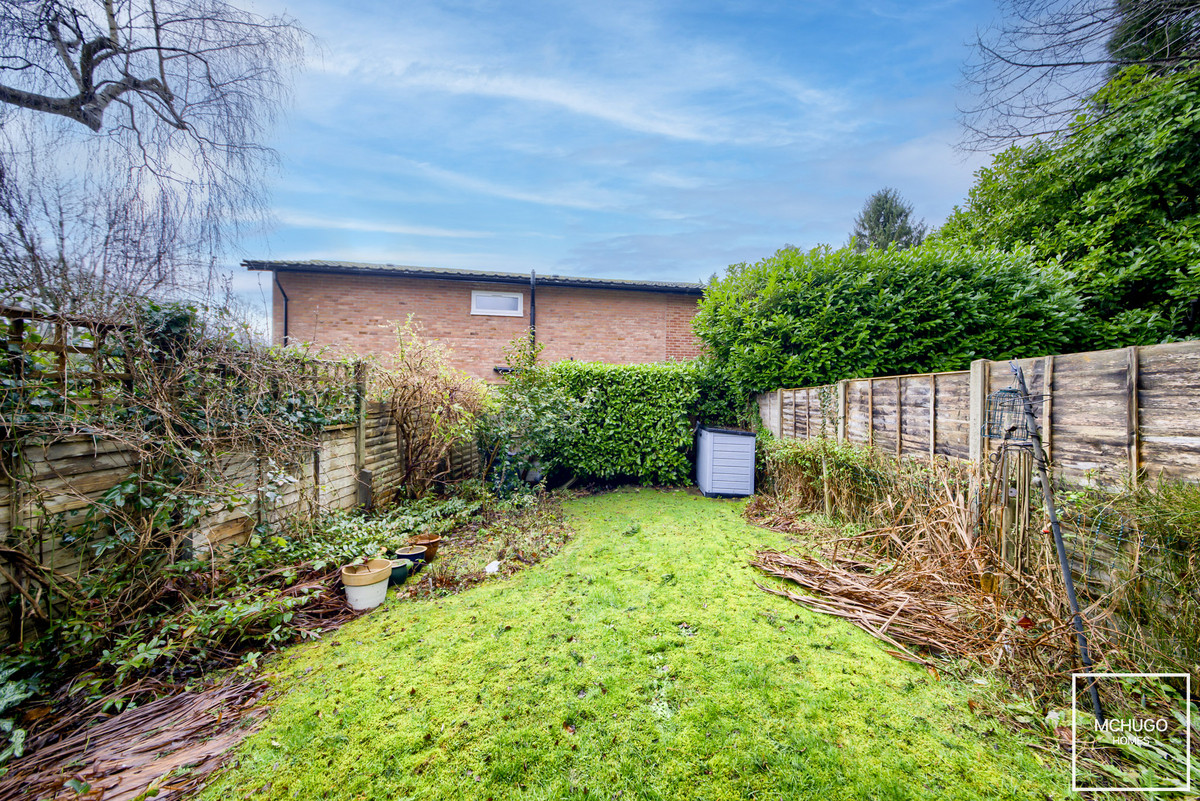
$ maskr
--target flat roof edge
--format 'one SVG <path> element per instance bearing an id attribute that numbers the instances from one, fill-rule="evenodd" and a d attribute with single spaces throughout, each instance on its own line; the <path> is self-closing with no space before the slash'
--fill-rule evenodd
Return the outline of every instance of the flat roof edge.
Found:
<path id="1" fill-rule="evenodd" d="M 297 263 L 254 260 L 244 260 L 241 265 L 250 271 L 261 271 L 376 276 L 521 285 L 529 285 L 529 275 L 464 271 L 444 271 L 388 265 L 371 266 L 346 264 Z M 595 279 L 554 276 L 537 276 L 536 285 L 546 287 L 566 287 L 653 292 L 699 296 L 703 295 L 703 284 L 628 281 L 620 279 Z"/>

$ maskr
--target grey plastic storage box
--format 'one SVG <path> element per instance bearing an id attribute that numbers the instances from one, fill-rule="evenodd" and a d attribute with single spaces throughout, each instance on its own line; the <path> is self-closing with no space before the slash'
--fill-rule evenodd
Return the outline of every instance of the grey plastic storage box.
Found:
<path id="1" fill-rule="evenodd" d="M 697 438 L 697 484 L 705 496 L 748 496 L 754 494 L 755 446 L 755 433 L 700 427 Z"/>

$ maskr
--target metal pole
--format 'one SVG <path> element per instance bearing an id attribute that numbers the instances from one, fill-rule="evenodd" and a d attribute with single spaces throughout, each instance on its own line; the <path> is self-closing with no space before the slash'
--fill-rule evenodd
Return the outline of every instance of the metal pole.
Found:
<path id="1" fill-rule="evenodd" d="M 1014 360 L 1011 364 L 1016 375 L 1024 406 L 1027 425 L 1033 445 L 1033 457 L 1038 469 L 1046 509 L 1072 614 L 1072 619 L 1082 663 L 1085 668 L 1093 667 L 1068 558 L 1062 536 L 1061 527 L 1057 513 L 1054 494 L 1048 471 L 1040 433 L 1022 368 Z M 1095 679 L 1089 679 L 1088 684 L 1094 715 L 1098 723 L 1103 724 L 1105 720 L 1099 697 Z"/>
<path id="2" fill-rule="evenodd" d="M 289 344 L 289 299 L 280 282 L 278 276 L 278 271 L 272 270 L 275 285 L 278 289 L 283 299 L 283 327 L 281 344 L 285 346 Z"/>
<path id="3" fill-rule="evenodd" d="M 536 344 L 536 272 L 531 269 L 530 282 L 530 307 L 529 316 L 530 322 L 529 327 L 531 343 Z"/>

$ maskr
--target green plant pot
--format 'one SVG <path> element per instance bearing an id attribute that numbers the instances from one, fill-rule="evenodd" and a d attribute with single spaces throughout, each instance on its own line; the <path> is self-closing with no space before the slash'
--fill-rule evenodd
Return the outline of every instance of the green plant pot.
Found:
<path id="1" fill-rule="evenodd" d="M 398 586 L 403 584 L 414 567 L 414 563 L 406 559 L 400 558 L 396 558 L 391 560 L 392 567 L 389 582 L 393 586 Z"/>

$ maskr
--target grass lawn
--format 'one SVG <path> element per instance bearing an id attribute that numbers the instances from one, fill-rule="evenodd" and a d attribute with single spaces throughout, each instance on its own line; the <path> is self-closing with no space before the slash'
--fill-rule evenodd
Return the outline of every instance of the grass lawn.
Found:
<path id="1" fill-rule="evenodd" d="M 1059 798 L 1067 795 L 1070 774 L 994 723 L 969 712 L 970 686 L 933 678 L 922 668 L 887 656 L 877 642 L 848 624 L 810 612 L 753 586 L 761 578 L 746 562 L 759 546 L 790 547 L 782 535 L 745 524 L 740 503 L 707 499 L 680 491 L 628 490 L 571 501 L 567 509 L 578 534 L 558 556 L 507 579 L 496 579 L 460 595 L 427 601 L 392 602 L 319 642 L 292 648 L 276 661 L 282 693 L 269 723 L 241 747 L 236 763 L 208 787 L 203 798 L 342 799 L 460 798 L 757 799 Z"/>

